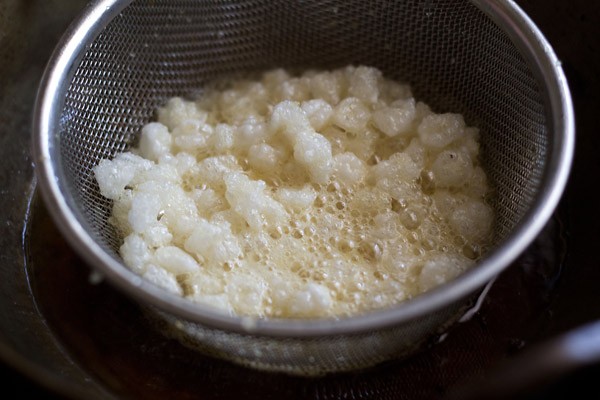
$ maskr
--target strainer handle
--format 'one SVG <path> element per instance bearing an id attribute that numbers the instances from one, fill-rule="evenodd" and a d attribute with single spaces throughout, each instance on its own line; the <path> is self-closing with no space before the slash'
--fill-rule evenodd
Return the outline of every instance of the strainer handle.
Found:
<path id="1" fill-rule="evenodd" d="M 535 346 L 530 349 L 504 361 L 488 374 L 458 387 L 450 393 L 449 399 L 453 400 L 522 398 L 529 394 L 537 393 L 552 384 L 559 384 L 566 381 L 569 376 L 596 365 L 600 365 L 600 321 L 595 321 L 581 326 Z"/>

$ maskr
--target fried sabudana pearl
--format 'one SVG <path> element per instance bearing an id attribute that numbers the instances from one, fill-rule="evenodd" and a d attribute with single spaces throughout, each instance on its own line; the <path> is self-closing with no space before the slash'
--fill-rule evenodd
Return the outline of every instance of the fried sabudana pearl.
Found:
<path id="1" fill-rule="evenodd" d="M 350 66 L 330 71 L 308 71 L 295 77 L 283 69 L 268 70 L 260 79 L 235 81 L 225 90 L 209 90 L 196 101 L 174 97 L 158 110 L 158 120 L 144 125 L 138 147 L 101 162 L 94 170 L 102 195 L 114 201 L 111 222 L 125 238 L 120 250 L 125 263 L 134 271 L 170 291 L 200 303 L 210 304 L 231 314 L 265 317 L 341 317 L 394 305 L 455 278 L 475 263 L 488 246 L 494 217 L 492 209 L 484 200 L 489 190 L 484 170 L 478 162 L 478 130 L 466 125 L 461 114 L 436 114 L 425 104 L 414 99 L 409 86 L 384 78 L 379 69 L 363 66 Z"/>

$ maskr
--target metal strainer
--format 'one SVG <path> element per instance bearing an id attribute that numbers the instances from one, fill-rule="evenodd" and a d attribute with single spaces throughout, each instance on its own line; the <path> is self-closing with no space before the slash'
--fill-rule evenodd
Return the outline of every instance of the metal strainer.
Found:
<path id="1" fill-rule="evenodd" d="M 552 214 L 566 185 L 574 148 L 573 114 L 569 91 L 559 63 L 542 34 L 513 1 L 505 0 L 310 1 L 292 0 L 205 1 L 197 0 L 103 0 L 92 2 L 70 28 L 52 56 L 40 86 L 34 118 L 34 157 L 41 192 L 59 227 L 75 249 L 110 282 L 141 303 L 169 334 L 175 335 L 187 345 L 225 359 L 262 369 L 308 375 L 362 368 L 411 353 L 459 319 L 486 286 L 533 241 Z M 140 278 L 123 265 L 117 251 L 121 240 L 107 222 L 111 204 L 101 196 L 91 170 L 100 160 L 129 149 L 141 127 L 152 119 L 155 109 L 172 96 L 194 96 L 203 86 L 219 78 L 257 72 L 276 67 L 299 70 L 307 68 L 331 69 L 350 64 L 376 66 L 389 78 L 410 83 L 416 98 L 425 101 L 437 112 L 460 112 L 469 124 L 480 128 L 483 162 L 496 193 L 493 203 L 497 215 L 493 248 L 480 264 L 459 278 L 399 306 L 349 318 L 320 320 L 257 320 L 229 316 L 169 294 Z"/>

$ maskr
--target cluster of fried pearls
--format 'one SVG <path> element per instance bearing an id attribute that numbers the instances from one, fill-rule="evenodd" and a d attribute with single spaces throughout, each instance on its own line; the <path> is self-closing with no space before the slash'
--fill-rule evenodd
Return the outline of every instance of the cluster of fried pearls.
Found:
<path id="1" fill-rule="evenodd" d="M 378 69 L 365 66 L 349 66 L 329 71 L 310 70 L 296 76 L 283 69 L 270 70 L 257 79 L 233 81 L 225 90 L 207 90 L 199 100 L 172 98 L 157 112 L 157 121 L 144 125 L 139 142 L 133 149 L 101 162 L 93 169 L 102 195 L 114 202 L 110 221 L 125 238 L 119 252 L 128 267 L 153 283 L 198 303 L 209 304 L 232 315 L 272 318 L 312 318 L 349 316 L 394 305 L 453 279 L 473 265 L 489 243 L 494 214 L 485 200 L 489 190 L 485 172 L 478 162 L 478 129 L 466 126 L 461 114 L 436 113 L 413 97 L 409 86 L 383 77 Z"/>

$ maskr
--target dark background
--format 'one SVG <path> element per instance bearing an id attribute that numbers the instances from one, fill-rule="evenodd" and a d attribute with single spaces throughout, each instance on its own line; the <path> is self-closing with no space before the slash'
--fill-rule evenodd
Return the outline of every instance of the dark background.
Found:
<path id="1" fill-rule="evenodd" d="M 566 250 L 559 281 L 552 288 L 552 296 L 548 299 L 544 314 L 552 315 L 552 319 L 546 319 L 542 329 L 538 327 L 525 344 L 519 343 L 514 344 L 514 353 L 522 353 L 555 336 L 600 318 L 600 258 L 598 254 L 600 239 L 600 214 L 597 193 L 600 168 L 598 124 L 600 109 L 600 2 L 580 0 L 561 1 L 539 0 L 519 0 L 519 4 L 545 35 L 560 59 L 572 92 L 576 119 L 576 152 L 572 174 L 559 209 Z M 0 0 L 0 87 L 31 78 L 32 74 L 39 77 L 52 49 L 46 43 L 56 43 L 69 22 L 84 5 L 85 1 L 71 2 L 68 6 L 59 1 L 22 1 L 18 7 L 33 23 L 29 26 L 11 26 L 2 16 L 20 1 Z M 600 395 L 597 382 L 600 378 L 600 362 L 521 391 L 514 387 L 513 395 L 536 399 L 573 397 L 576 391 L 586 390 L 593 395 Z M 64 398 L 68 392 L 45 383 L 14 358 L 0 363 L 0 374 L 5 392 L 12 389 L 22 397 L 29 396 L 37 398 Z M 515 271 L 506 271 L 505 285 L 512 284 Z M 365 389 L 361 398 L 374 398 Z M 26 107 L 18 110 L 25 114 L 31 113 L 31 109 Z M 7 124 L 0 123 L 0 137 Z M 332 391 L 326 398 L 337 398 Z M 524 325 L 518 329 L 527 330 L 528 326 Z"/>

